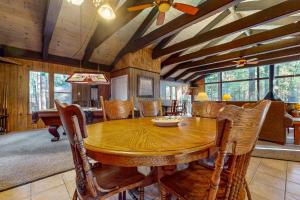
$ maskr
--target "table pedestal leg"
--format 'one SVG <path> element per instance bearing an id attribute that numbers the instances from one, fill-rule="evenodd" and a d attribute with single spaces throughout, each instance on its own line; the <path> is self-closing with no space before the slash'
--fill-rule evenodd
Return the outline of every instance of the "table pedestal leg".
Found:
<path id="1" fill-rule="evenodd" d="M 300 126 L 298 125 L 294 125 L 294 143 L 295 145 L 299 145 L 300 143 L 300 129 L 299 131 Z"/>
<path id="2" fill-rule="evenodd" d="M 55 142 L 59 140 L 60 138 L 60 136 L 57 130 L 59 126 L 49 126 L 48 130 L 51 135 L 54 136 L 51 140 L 51 142 Z"/>

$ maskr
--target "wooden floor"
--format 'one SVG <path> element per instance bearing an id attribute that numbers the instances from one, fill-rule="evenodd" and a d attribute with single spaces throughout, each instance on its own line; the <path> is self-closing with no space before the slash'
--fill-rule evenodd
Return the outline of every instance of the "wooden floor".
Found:
<path id="1" fill-rule="evenodd" d="M 251 192 L 254 200 L 300 200 L 300 162 L 290 162 L 277 160 L 257 158 L 253 157 L 247 175 L 247 180 L 250 184 Z M 68 172 L 57 175 L 10 190 L 0 193 L 0 199 L 7 200 L 70 200 L 74 191 L 74 171 L 70 171 Z M 153 188 L 146 188 L 146 196 L 150 199 L 159 199 L 157 190 Z M 127 199 L 130 199 L 129 195 Z M 116 197 L 111 199 L 117 199 Z"/>

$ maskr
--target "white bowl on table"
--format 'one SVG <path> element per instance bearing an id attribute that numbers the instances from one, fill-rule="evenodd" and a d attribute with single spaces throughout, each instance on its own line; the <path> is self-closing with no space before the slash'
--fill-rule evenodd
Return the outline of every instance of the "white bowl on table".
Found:
<path id="1" fill-rule="evenodd" d="M 174 127 L 178 126 L 178 125 L 182 120 L 182 118 L 180 117 L 157 117 L 159 118 L 155 118 L 151 120 L 154 124 L 155 125 L 161 127 Z"/>

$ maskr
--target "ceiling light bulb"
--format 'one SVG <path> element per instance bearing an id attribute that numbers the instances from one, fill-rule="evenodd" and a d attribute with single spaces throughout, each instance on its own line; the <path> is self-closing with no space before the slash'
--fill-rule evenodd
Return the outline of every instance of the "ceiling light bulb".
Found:
<path id="1" fill-rule="evenodd" d="M 68 0 L 66 1 L 75 5 L 79 6 L 85 1 L 83 0 Z"/>
<path id="2" fill-rule="evenodd" d="M 98 14 L 102 16 L 104 18 L 110 20 L 115 19 L 116 16 L 112 8 L 107 4 L 105 4 L 101 6 L 98 10 Z"/>

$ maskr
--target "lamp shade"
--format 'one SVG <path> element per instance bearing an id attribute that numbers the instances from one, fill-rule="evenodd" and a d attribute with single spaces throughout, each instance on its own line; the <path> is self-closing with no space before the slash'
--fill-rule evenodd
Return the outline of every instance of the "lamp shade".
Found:
<path id="1" fill-rule="evenodd" d="M 207 93 L 203 92 L 199 92 L 197 96 L 197 100 L 200 101 L 208 101 L 208 97 Z"/>
<path id="2" fill-rule="evenodd" d="M 223 96 L 223 100 L 226 101 L 232 100 L 230 99 L 232 98 L 230 94 L 224 94 Z"/>
<path id="3" fill-rule="evenodd" d="M 294 106 L 296 110 L 300 110 L 300 103 L 296 103 L 298 104 L 294 104 L 296 105 Z"/>

